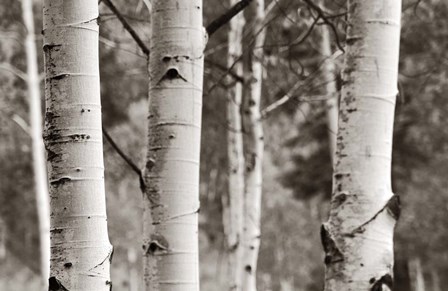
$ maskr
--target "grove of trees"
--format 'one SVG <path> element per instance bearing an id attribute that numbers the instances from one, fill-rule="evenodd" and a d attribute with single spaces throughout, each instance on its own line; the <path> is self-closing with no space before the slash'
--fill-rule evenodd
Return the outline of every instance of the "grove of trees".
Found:
<path id="1" fill-rule="evenodd" d="M 353 290 L 378 291 L 441 291 L 446 284 L 448 267 L 446 173 L 448 143 L 446 95 L 448 91 L 448 2 L 441 0 L 319 0 L 210 0 L 97 0 L 4 0 L 0 6 L 0 290 L 89 291 L 93 290 L 172 291 L 224 290 L 231 291 Z"/>

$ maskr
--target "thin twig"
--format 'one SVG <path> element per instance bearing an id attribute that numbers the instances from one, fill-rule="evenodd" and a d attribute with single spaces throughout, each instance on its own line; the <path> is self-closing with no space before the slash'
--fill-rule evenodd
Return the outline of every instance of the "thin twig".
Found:
<path id="1" fill-rule="evenodd" d="M 24 81 L 28 80 L 27 79 L 27 77 L 26 73 L 25 73 L 19 69 L 7 63 L 0 63 L 0 70 L 4 70 L 9 72 L 16 76 Z"/>
<path id="2" fill-rule="evenodd" d="M 346 52 L 345 51 L 340 42 L 339 36 L 336 28 L 332 22 L 328 20 L 328 19 L 323 10 L 316 4 L 311 0 L 302 0 L 307 3 L 309 7 L 311 7 L 318 15 L 318 17 L 322 19 L 332 30 L 335 36 L 336 44 L 341 51 L 344 52 Z"/>
<path id="3" fill-rule="evenodd" d="M 123 152 L 106 130 L 104 126 L 102 127 L 103 135 L 104 135 L 106 139 L 117 153 L 122 157 L 125 162 L 129 165 L 131 169 L 141 177 L 142 174 L 140 168 Z M 106 1 L 108 0 L 104 0 L 102 1 Z"/>
<path id="4" fill-rule="evenodd" d="M 228 68 L 227 67 L 216 62 L 214 62 L 210 60 L 206 59 L 205 62 L 211 65 L 216 67 L 222 71 L 227 72 L 228 70 Z M 228 72 L 230 76 L 232 76 L 235 80 L 239 82 L 244 83 L 244 77 L 239 75 L 231 70 Z"/>
<path id="5" fill-rule="evenodd" d="M 241 0 L 241 1 L 237 3 L 228 10 L 223 14 L 213 21 L 206 27 L 206 31 L 207 31 L 209 37 L 213 34 L 219 29 L 227 23 L 235 16 L 247 7 L 252 1 L 253 0 Z"/>
<path id="6" fill-rule="evenodd" d="M 122 24 L 123 26 L 129 33 L 136 42 L 139 47 L 146 56 L 149 56 L 149 49 L 146 45 L 131 26 L 129 24 L 125 18 L 118 10 L 115 5 L 110 1 L 112 0 L 103 0 L 104 4 L 114 13 Z"/>

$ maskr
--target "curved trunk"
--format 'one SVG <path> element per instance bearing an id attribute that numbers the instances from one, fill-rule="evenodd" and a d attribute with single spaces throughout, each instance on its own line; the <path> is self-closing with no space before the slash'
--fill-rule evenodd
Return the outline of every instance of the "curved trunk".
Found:
<path id="1" fill-rule="evenodd" d="M 340 103 L 339 128 L 337 139 L 337 149 L 333 182 L 333 191 L 329 221 L 322 226 L 321 232 L 325 253 L 326 274 L 325 291 L 391 290 L 393 261 L 393 237 L 394 227 L 399 215 L 399 198 L 392 193 L 391 184 L 391 160 L 394 114 L 397 86 L 401 4 L 400 0 L 377 0 L 373 1 L 349 0 L 348 13 L 347 47 L 343 77 L 342 98 Z"/>
<path id="2" fill-rule="evenodd" d="M 202 0 L 153 0 L 152 5 L 151 23 L 152 27 L 149 72 L 150 77 L 149 94 L 149 128 L 147 162 L 144 176 L 145 180 L 143 246 L 144 244 L 144 282 L 145 290 L 152 291 L 199 290 L 198 243 L 199 175 L 203 69 L 203 51 L 205 44 L 205 31 L 202 26 Z"/>
<path id="3" fill-rule="evenodd" d="M 44 0 L 44 27 L 43 25 L 46 81 L 45 86 L 46 107 L 44 139 L 47 151 L 51 217 L 51 266 L 49 284 L 49 290 L 91 291 L 108 291 L 111 287 L 109 271 L 112 251 L 108 236 L 105 198 L 100 95 L 98 45 L 98 5 L 96 1 L 86 0 L 66 1 Z"/>
<path id="4" fill-rule="evenodd" d="M 246 166 L 246 180 L 245 191 L 244 212 L 243 271 L 243 291 L 256 291 L 256 274 L 261 231 L 260 230 L 262 185 L 262 171 L 264 142 L 263 129 L 260 111 L 262 89 L 263 67 L 263 49 L 265 38 L 265 31 L 263 28 L 263 22 L 265 15 L 264 0 L 256 0 L 252 7 L 255 11 L 254 22 L 252 28 L 252 34 L 255 38 L 250 59 L 248 78 L 250 81 L 250 91 L 244 103 L 244 111 L 247 127 Z"/>
<path id="5" fill-rule="evenodd" d="M 234 85 L 228 90 L 227 101 L 227 140 L 228 170 L 228 197 L 223 194 L 223 212 L 224 220 L 223 224 L 227 242 L 227 278 L 228 290 L 240 291 L 242 287 L 241 284 L 242 256 L 243 218 L 244 193 L 244 163 L 243 140 L 241 111 L 243 90 L 243 84 L 236 81 Z M 244 14 L 240 13 L 233 18 L 230 22 L 230 28 L 228 38 L 229 49 L 228 54 L 227 67 L 233 67 L 234 72 L 239 75 L 243 75 L 243 62 L 238 60 L 242 53 L 242 42 L 244 22 Z M 230 0 L 231 7 L 238 2 L 237 0 Z M 230 77 L 229 82 L 235 81 Z"/>
<path id="6" fill-rule="evenodd" d="M 33 4 L 32 0 L 22 0 L 22 10 L 24 23 L 27 31 L 26 34 L 25 45 L 27 64 L 27 83 L 29 99 L 30 125 L 30 132 L 32 140 L 32 150 L 33 166 L 36 194 L 36 205 L 38 217 L 40 249 L 41 272 L 44 284 L 46 283 L 49 276 L 50 264 L 50 222 L 49 199 L 48 192 L 44 146 L 42 135 L 43 130 L 42 125 L 41 99 L 39 73 L 38 71 L 34 24 L 33 9 Z"/>

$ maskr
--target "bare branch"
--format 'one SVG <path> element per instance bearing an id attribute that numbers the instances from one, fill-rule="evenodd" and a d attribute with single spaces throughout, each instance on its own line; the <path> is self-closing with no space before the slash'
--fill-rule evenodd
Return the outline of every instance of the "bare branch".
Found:
<path id="1" fill-rule="evenodd" d="M 326 24 L 332 29 L 333 33 L 335 36 L 336 43 L 339 49 L 343 52 L 345 52 L 345 51 L 340 42 L 339 37 L 337 30 L 335 26 L 328 18 L 325 14 L 323 10 L 316 4 L 311 0 L 302 0 L 307 3 L 309 7 L 310 7 L 318 14 L 318 18 L 321 18 L 324 22 Z"/>
<path id="2" fill-rule="evenodd" d="M 113 148 L 123 159 L 137 175 L 138 175 L 140 179 L 142 174 L 140 168 L 123 152 L 106 130 L 104 126 L 102 128 L 103 134 L 106 139 L 110 144 Z M 104 0 L 102 1 L 106 1 L 108 0 Z"/>
<path id="3" fill-rule="evenodd" d="M 219 29 L 227 23 L 235 16 L 247 7 L 252 1 L 253 0 L 241 0 L 241 1 L 237 3 L 233 6 L 227 11 L 209 24 L 206 28 L 209 37 L 213 34 Z"/>
<path id="4" fill-rule="evenodd" d="M 235 80 L 239 82 L 244 83 L 244 77 L 237 74 L 232 70 L 228 71 L 228 68 L 225 66 L 207 59 L 206 58 L 205 62 L 213 66 L 214 66 L 222 71 L 227 72 L 228 72 L 230 76 L 232 76 Z"/>
<path id="5" fill-rule="evenodd" d="M 102 0 L 107 7 L 114 13 L 122 24 L 124 28 L 125 28 L 136 42 L 139 47 L 146 56 L 149 56 L 149 49 L 146 45 L 131 26 L 129 24 L 125 18 L 118 10 L 115 5 L 110 1 L 112 0 Z"/>
<path id="6" fill-rule="evenodd" d="M 283 105 L 291 100 L 296 100 L 299 102 L 312 102 L 325 101 L 329 99 L 333 98 L 339 94 L 340 93 L 331 93 L 333 94 L 323 95 L 319 95 L 305 96 L 299 97 L 301 96 L 295 96 L 291 94 L 287 94 L 278 100 L 274 102 L 265 108 L 261 111 L 261 119 L 263 119 L 267 118 L 270 113 L 275 110 L 279 108 Z"/>
<path id="7" fill-rule="evenodd" d="M 19 69 L 7 63 L 0 63 L 0 69 L 3 70 L 7 71 L 11 73 L 21 79 L 26 82 L 27 81 L 27 77 L 26 73 L 25 73 Z"/>

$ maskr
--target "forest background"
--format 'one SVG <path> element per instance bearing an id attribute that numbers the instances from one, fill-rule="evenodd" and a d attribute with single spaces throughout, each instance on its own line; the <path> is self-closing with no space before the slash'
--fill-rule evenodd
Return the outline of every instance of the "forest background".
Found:
<path id="1" fill-rule="evenodd" d="M 327 219 L 332 172 L 325 113 L 323 65 L 325 61 L 335 61 L 337 69 L 334 81 L 340 87 L 340 71 L 343 55 L 338 52 L 345 39 L 345 1 L 326 1 L 325 6 L 335 17 L 330 19 L 337 30 L 338 37 L 332 34 L 333 59 L 327 60 L 319 47 L 322 23 L 313 24 L 313 16 L 304 1 L 279 0 L 266 20 L 265 69 L 262 107 L 266 107 L 289 92 L 290 100 L 264 118 L 265 140 L 265 157 L 263 177 L 262 240 L 259 261 L 258 284 L 261 291 L 322 290 L 324 267 L 318 227 Z M 448 256 L 447 235 L 448 215 L 447 170 L 448 130 L 446 126 L 448 112 L 448 2 L 441 0 L 414 1 L 404 0 L 403 6 L 399 85 L 400 91 L 396 111 L 393 158 L 393 191 L 401 196 L 403 207 L 395 238 L 396 259 L 395 274 L 397 291 L 410 290 L 410 284 L 419 276 L 424 279 L 427 289 L 435 291 L 448 283 Z M 26 70 L 24 43 L 25 29 L 21 19 L 21 1 L 3 0 L 0 4 L 0 290 L 35 290 L 38 283 L 39 248 L 28 118 L 29 103 L 23 74 Z M 200 256 L 202 290 L 224 290 L 225 264 L 221 198 L 227 190 L 226 121 L 224 109 L 229 80 L 226 76 L 227 34 L 225 27 L 210 39 L 206 51 L 201 168 Z M 104 126 L 119 145 L 139 166 L 143 166 L 146 149 L 146 125 L 148 81 L 146 59 L 117 18 L 104 4 L 100 4 L 100 53 L 101 89 Z M 105 140 L 106 189 L 110 238 L 115 250 L 112 272 L 114 290 L 138 290 L 141 266 L 141 195 L 137 177 Z M 114 1 L 130 24 L 146 42 L 149 38 L 149 13 L 142 1 Z M 204 22 L 209 23 L 229 7 L 227 2 L 212 0 L 204 3 Z M 42 29 L 42 7 L 40 1 L 34 1 L 35 23 L 37 33 Z M 37 34 L 37 46 L 42 48 L 42 36 Z M 39 53 L 39 68 L 43 68 L 43 55 Z M 246 46 L 252 41 L 247 36 L 244 42 Z"/>

